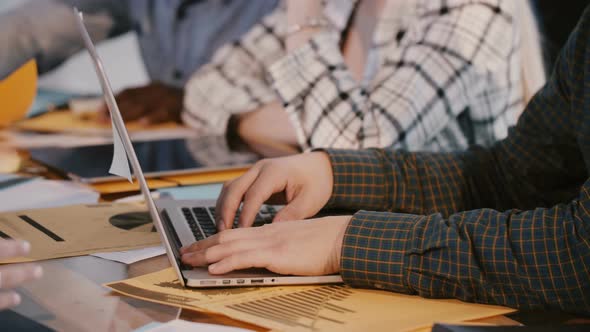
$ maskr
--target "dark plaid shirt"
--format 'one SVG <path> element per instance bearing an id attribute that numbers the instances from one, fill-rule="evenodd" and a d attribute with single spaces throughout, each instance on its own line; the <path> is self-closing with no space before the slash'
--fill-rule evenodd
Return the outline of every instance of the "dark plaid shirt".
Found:
<path id="1" fill-rule="evenodd" d="M 590 9 L 588 9 L 563 51 L 550 81 L 534 98 L 506 139 L 489 148 L 475 148 L 461 153 L 413 153 L 389 150 L 329 151 L 333 165 L 335 185 L 329 206 L 372 210 L 377 212 L 361 211 L 355 214 L 345 234 L 341 263 L 342 277 L 353 286 L 376 288 L 437 298 L 452 297 L 467 301 L 505 305 L 525 309 L 555 309 L 586 314 L 590 313 L 590 146 Z"/>

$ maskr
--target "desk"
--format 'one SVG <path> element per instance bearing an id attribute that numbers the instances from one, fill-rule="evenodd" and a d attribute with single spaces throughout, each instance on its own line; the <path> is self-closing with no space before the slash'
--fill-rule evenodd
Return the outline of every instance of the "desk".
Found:
<path id="1" fill-rule="evenodd" d="M 23 303 L 14 311 L 59 331 L 127 331 L 138 328 L 153 321 L 165 322 L 174 319 L 180 315 L 183 319 L 243 327 L 263 332 L 264 329 L 245 323 L 232 320 L 226 317 L 199 313 L 133 299 L 112 294 L 100 284 L 159 270 L 168 267 L 168 261 L 164 255 L 128 266 L 124 264 L 113 262 L 90 256 L 83 256 L 42 262 L 45 274 L 42 279 L 18 289 L 23 296 Z"/>
<path id="2" fill-rule="evenodd" d="M 186 320 L 236 326 L 264 332 L 265 329 L 247 323 L 241 322 L 222 316 L 196 312 L 119 296 L 102 287 L 103 283 L 140 275 L 163 269 L 169 266 L 165 256 L 156 257 L 127 266 L 123 264 L 88 256 L 77 257 L 47 261 L 40 263 L 44 268 L 45 274 L 42 280 L 25 286 L 19 290 L 23 297 L 23 303 L 13 310 L 27 317 L 60 331 L 127 331 L 138 328 L 153 321 L 165 322 L 179 317 Z M 502 316 L 483 320 L 479 322 L 500 325 L 513 325 L 518 323 L 513 320 Z"/>
<path id="3" fill-rule="evenodd" d="M 101 285 L 108 282 L 134 277 L 166 268 L 169 264 L 165 256 L 156 257 L 127 266 L 123 264 L 89 256 L 82 256 L 41 262 L 45 272 L 44 277 L 39 281 L 27 285 L 19 290 L 23 297 L 23 303 L 14 311 L 60 331 L 127 331 L 135 329 L 154 321 L 165 322 L 179 317 L 186 320 L 236 326 L 258 331 L 265 331 L 265 329 L 246 323 L 237 321 L 224 316 L 201 313 L 129 298 L 112 293 Z M 481 323 L 499 325 L 514 325 L 519 323 L 509 318 L 502 316 L 477 321 Z"/>

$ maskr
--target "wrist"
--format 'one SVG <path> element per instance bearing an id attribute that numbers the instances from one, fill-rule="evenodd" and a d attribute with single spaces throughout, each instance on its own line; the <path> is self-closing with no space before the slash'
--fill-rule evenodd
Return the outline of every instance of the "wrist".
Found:
<path id="1" fill-rule="evenodd" d="M 328 153 L 322 150 L 315 150 L 309 153 L 309 155 L 314 160 L 310 160 L 309 166 L 313 165 L 313 169 L 316 170 L 318 175 L 321 176 L 322 192 L 321 196 L 323 201 L 324 205 L 331 199 L 333 192 L 334 182 L 334 178 L 332 166 L 330 157 Z"/>
<path id="2" fill-rule="evenodd" d="M 330 186 L 331 188 L 333 185 L 333 173 L 331 161 L 329 154 L 325 151 L 320 149 L 316 150 L 314 150 L 309 154 L 314 156 L 319 159 L 319 164 L 322 165 L 322 174 L 329 175 L 328 177 Z"/>
<path id="3" fill-rule="evenodd" d="M 340 225 L 334 246 L 333 251 L 332 257 L 331 268 L 335 273 L 339 273 L 341 269 L 342 256 L 342 252 L 344 244 L 344 240 L 348 226 L 353 216 L 347 215 L 349 216 L 344 216 L 332 217 L 334 222 L 338 223 Z"/>

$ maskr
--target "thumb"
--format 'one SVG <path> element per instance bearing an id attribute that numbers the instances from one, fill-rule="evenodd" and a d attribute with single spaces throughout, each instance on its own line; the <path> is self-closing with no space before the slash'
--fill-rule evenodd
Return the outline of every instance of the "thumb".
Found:
<path id="1" fill-rule="evenodd" d="M 320 207 L 314 207 L 314 201 L 312 198 L 312 196 L 305 192 L 301 192 L 301 193 L 279 211 L 274 218 L 272 222 L 278 222 L 304 219 L 311 216 L 315 214 L 319 211 Z"/>

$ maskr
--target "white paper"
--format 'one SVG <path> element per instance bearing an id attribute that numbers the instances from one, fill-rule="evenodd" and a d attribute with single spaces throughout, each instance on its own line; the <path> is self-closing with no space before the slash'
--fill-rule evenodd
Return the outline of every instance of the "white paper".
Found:
<path id="1" fill-rule="evenodd" d="M 234 327 L 219 325 L 192 322 L 176 319 L 166 323 L 160 324 L 152 328 L 144 329 L 140 329 L 137 331 L 146 332 L 191 332 L 195 331 L 202 332 L 245 332 L 252 331 L 246 329 Z"/>
<path id="2" fill-rule="evenodd" d="M 0 183 L 6 181 L 15 179 L 20 178 L 21 178 L 21 176 L 11 173 L 0 173 Z"/>
<path id="3" fill-rule="evenodd" d="M 73 182 L 65 181 L 56 181 L 40 179 L 32 179 L 32 180 L 0 190 L 0 212 L 24 210 L 29 209 L 46 208 L 63 206 L 81 204 L 93 204 L 98 202 L 99 194 L 87 187 Z"/>
<path id="4" fill-rule="evenodd" d="M 134 195 L 124 197 L 116 200 L 113 202 L 120 203 L 143 203 L 145 202 L 145 198 L 143 194 L 144 193 L 140 194 Z M 161 198 L 162 197 L 161 193 L 155 191 L 150 193 L 152 197 L 153 201 Z"/>
<path id="5" fill-rule="evenodd" d="M 104 104 L 104 97 L 93 97 L 91 98 L 76 98 L 70 99 L 68 103 L 70 111 L 74 114 L 79 115 L 94 113 L 98 112 Z"/>
<path id="6" fill-rule="evenodd" d="M 165 249 L 161 246 L 157 246 L 155 247 L 150 247 L 141 249 L 125 251 L 114 252 L 96 253 L 90 255 L 97 257 L 126 264 L 131 264 L 139 261 L 158 256 L 165 254 Z"/>
<path id="7" fill-rule="evenodd" d="M 114 149 L 112 162 L 109 171 L 110 174 L 116 175 L 125 178 L 132 183 L 132 179 L 127 154 L 121 138 L 113 120 L 111 119 L 113 135 L 113 139 Z"/>
<path id="8" fill-rule="evenodd" d="M 114 92 L 117 93 L 126 88 L 147 85 L 150 81 L 141 58 L 135 33 L 128 33 L 118 37 L 109 39 L 98 44 L 96 48 L 103 62 Z M 102 90 L 92 66 L 92 61 L 87 51 L 82 50 L 65 61 L 62 65 L 40 77 L 39 87 L 51 90 L 57 90 L 79 95 L 102 95 Z M 91 18 L 85 17 L 86 21 Z M 7 0 L 2 0 L 1 4 Z"/>

